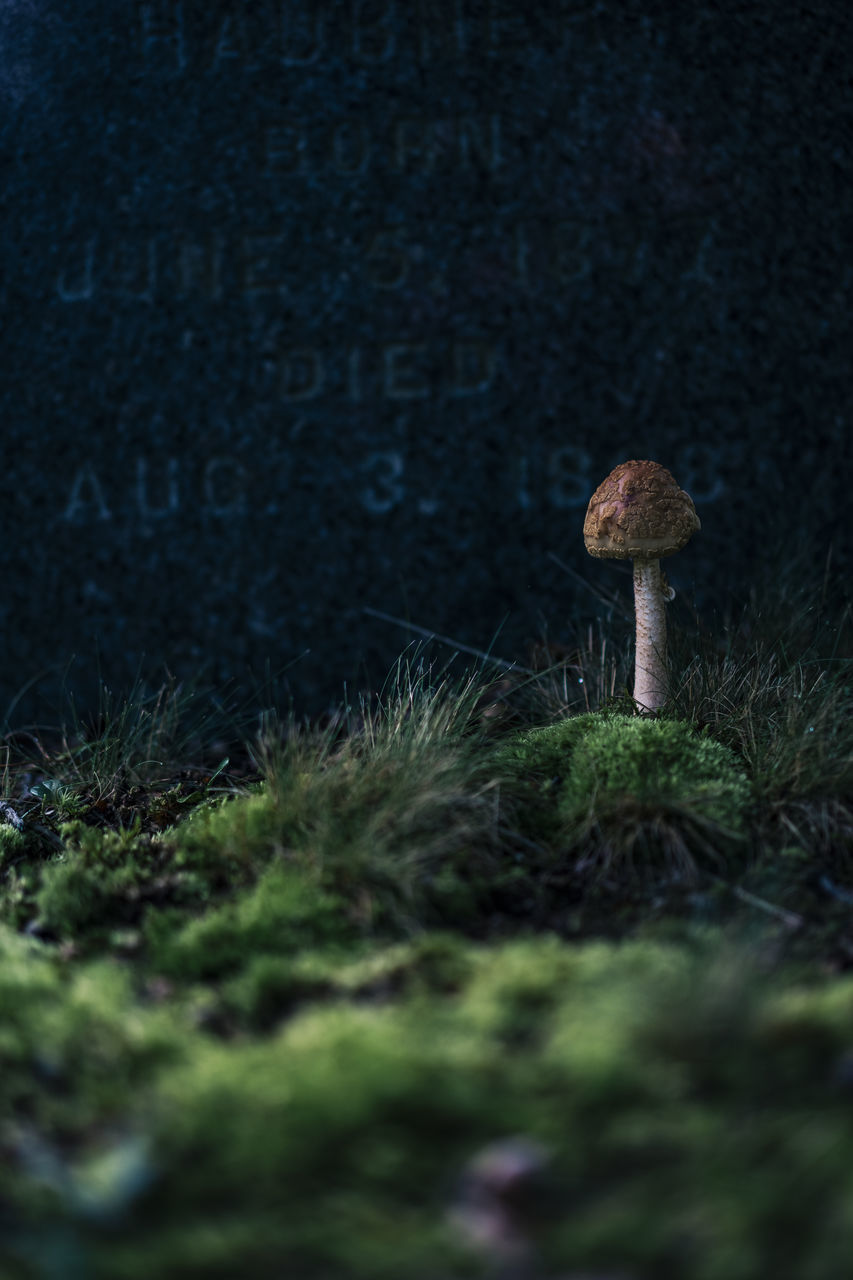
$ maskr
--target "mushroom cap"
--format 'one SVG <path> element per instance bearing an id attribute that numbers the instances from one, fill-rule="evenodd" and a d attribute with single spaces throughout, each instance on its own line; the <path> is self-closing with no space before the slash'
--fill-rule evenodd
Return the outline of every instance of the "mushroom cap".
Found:
<path id="1" fill-rule="evenodd" d="M 656 559 L 670 555 L 680 550 L 701 526 L 691 497 L 678 486 L 670 472 L 658 463 L 647 460 L 630 460 L 618 465 L 595 491 L 589 503 L 584 523 L 584 541 L 588 553 L 599 558 Z"/>

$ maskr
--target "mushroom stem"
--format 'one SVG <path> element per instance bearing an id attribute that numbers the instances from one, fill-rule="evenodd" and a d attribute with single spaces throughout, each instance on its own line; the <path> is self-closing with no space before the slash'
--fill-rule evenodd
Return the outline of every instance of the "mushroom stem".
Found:
<path id="1" fill-rule="evenodd" d="M 641 711 L 656 712 L 665 701 L 667 684 L 666 671 L 666 627 L 665 608 L 666 598 L 658 559 L 636 558 L 633 563 L 636 629 L 634 700 Z"/>

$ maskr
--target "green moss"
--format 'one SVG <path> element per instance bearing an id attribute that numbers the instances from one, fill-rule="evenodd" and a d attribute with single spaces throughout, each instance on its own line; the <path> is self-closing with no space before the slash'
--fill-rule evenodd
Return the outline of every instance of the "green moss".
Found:
<path id="1" fill-rule="evenodd" d="M 138 922 L 149 902 L 165 897 L 177 902 L 194 903 L 205 897 L 206 885 L 201 877 L 185 870 L 175 873 L 170 865 L 167 850 L 157 838 L 140 832 L 138 825 L 117 830 L 89 826 L 79 820 L 62 825 L 63 848 L 41 871 L 40 886 L 34 897 L 41 927 L 63 938 L 73 937 L 82 942 L 90 932 L 98 938 L 124 926 Z"/>
<path id="2" fill-rule="evenodd" d="M 0 926 L 0 1038 L 4 1068 L 0 1076 L 0 1114 L 8 1120 L 11 1114 L 48 1131 L 57 1126 L 68 1135 L 81 1133 L 97 1118 L 102 1120 L 127 1103 L 132 1090 L 146 1077 L 154 1065 L 171 1057 L 179 1045 L 169 1017 L 159 1012 L 134 1009 L 129 976 L 112 963 L 92 964 L 69 979 L 46 946 L 22 939 Z"/>
<path id="3" fill-rule="evenodd" d="M 21 859 L 27 847 L 27 839 L 24 832 L 7 823 L 1 823 L 0 828 L 0 868 L 7 867 L 11 864 Z"/>
<path id="4" fill-rule="evenodd" d="M 670 804 L 691 810 L 704 819 L 734 831 L 742 830 L 750 789 L 745 773 L 732 750 L 697 732 L 686 722 L 615 716 L 591 725 L 579 742 L 559 798 L 560 813 L 571 822 L 593 809 L 599 814 L 623 804 L 626 799 L 642 804 Z"/>
<path id="5" fill-rule="evenodd" d="M 598 714 L 590 713 L 565 718 L 550 725 L 520 731 L 499 744 L 494 753 L 494 764 L 503 781 L 505 798 L 518 815 L 526 835 L 546 842 L 558 840 L 560 835 L 560 821 L 555 802 L 569 771 L 574 750 L 583 738 L 600 719 Z"/>
<path id="6" fill-rule="evenodd" d="M 16 927 L 24 927 L 36 914 L 35 900 L 40 887 L 43 863 L 55 853 L 55 845 L 48 844 L 31 826 L 21 830 L 3 823 L 0 827 L 0 921 Z"/>
<path id="7" fill-rule="evenodd" d="M 70 851 L 45 868 L 36 901 L 41 925 L 61 937 L 72 937 L 95 925 L 117 920 L 115 909 L 117 901 L 127 901 L 138 886 L 140 878 L 138 870 L 132 862 L 115 868 L 108 874 L 96 866 L 87 865 L 86 858 L 77 851 Z"/>
<path id="8" fill-rule="evenodd" d="M 733 751 L 681 721 L 649 719 L 612 713 L 582 715 L 520 735 L 501 750 L 497 760 L 509 769 L 519 822 L 528 835 L 575 853 L 578 867 L 600 869 L 620 865 L 623 871 L 644 867 L 692 873 L 696 856 L 719 862 L 731 848 L 732 840 L 743 833 L 751 789 L 746 775 Z"/>
<path id="9" fill-rule="evenodd" d="M 251 794 L 227 798 L 195 809 L 174 831 L 171 842 L 174 847 L 176 865 L 205 871 L 224 877 L 230 882 L 254 880 L 257 866 L 267 861 L 279 845 L 281 819 L 267 791 L 257 789 Z"/>
<path id="10" fill-rule="evenodd" d="M 277 861 L 267 868 L 254 887 L 175 930 L 173 916 L 161 923 L 162 917 L 152 916 L 146 930 L 152 966 L 160 972 L 190 980 L 218 978 L 241 968 L 251 959 L 263 955 L 290 955 L 303 948 L 344 942 L 358 936 L 343 901 L 319 887 L 316 877 L 289 863 Z"/>
<path id="11" fill-rule="evenodd" d="M 252 958 L 241 973 L 224 984 L 222 997 L 229 1016 L 256 1030 L 268 1029 L 309 1002 L 346 998 L 382 1002 L 418 994 L 452 993 L 462 987 L 470 973 L 472 962 L 464 942 L 447 934 L 426 934 L 410 942 L 379 948 L 327 947 L 285 956 L 268 954 Z"/>
<path id="12" fill-rule="evenodd" d="M 306 1004 L 341 995 L 335 979 L 337 967 L 334 958 L 325 953 L 314 950 L 301 955 L 287 955 L 265 954 L 248 959 L 243 970 L 223 983 L 222 1004 L 229 1017 L 238 1025 L 257 1031 L 268 1030 Z"/>
<path id="13" fill-rule="evenodd" d="M 522 731 L 514 735 L 500 746 L 496 753 L 496 761 L 520 776 L 533 776 L 558 784 L 566 776 L 574 749 L 590 730 L 602 723 L 605 717 L 598 713 L 589 713 L 565 718 L 552 724 Z"/>
<path id="14" fill-rule="evenodd" d="M 3 1274 L 40 1274 L 50 1253 L 75 1258 L 92 1280 L 251 1274 L 382 1280 L 477 1274 L 477 1252 L 466 1242 L 462 1171 L 483 1146 L 517 1133 L 543 1144 L 549 1157 L 545 1191 L 526 1227 L 548 1275 L 581 1270 L 711 1280 L 769 1272 L 835 1280 L 852 1246 L 853 1135 L 846 1090 L 853 979 L 788 991 L 758 968 L 743 948 L 714 936 L 690 949 L 647 942 L 570 946 L 551 936 L 478 947 L 444 935 L 359 954 L 332 949 L 255 956 L 224 988 L 227 1001 L 265 1036 L 216 1039 L 194 1021 L 191 1002 L 159 1006 L 136 989 L 132 975 L 111 962 L 87 962 L 71 972 L 45 948 L 0 929 L 0 1015 L 4 1068 L 0 1082 L 1 1193 L 18 1234 L 0 1236 Z M 299 998 L 275 1009 L 289 975 Z"/>

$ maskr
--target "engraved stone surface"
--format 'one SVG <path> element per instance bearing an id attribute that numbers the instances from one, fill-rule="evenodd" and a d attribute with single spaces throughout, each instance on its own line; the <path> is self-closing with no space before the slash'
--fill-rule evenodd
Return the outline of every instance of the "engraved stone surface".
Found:
<path id="1" fill-rule="evenodd" d="M 641 0 L 252 0 L 74 0 L 9 0 L 0 10 L 0 99 L 3 485 L 0 710 L 31 680 L 18 712 L 55 705 L 68 659 L 78 704 L 92 698 L 97 673 L 119 688 L 140 669 L 187 675 L 207 660 L 216 679 L 285 666 L 298 708 L 319 711 L 349 683 L 377 684 L 409 637 L 368 610 L 389 613 L 483 650 L 501 626 L 500 655 L 525 661 L 524 641 L 595 605 L 548 553 L 591 578 L 581 531 L 589 495 L 618 461 L 658 459 L 695 500 L 703 530 L 672 564 L 671 581 L 702 603 L 780 550 L 762 539 L 767 528 L 796 546 L 813 534 L 849 558 L 853 187 L 848 180 L 853 138 L 853 16 L 843 3 L 674 5 Z"/>

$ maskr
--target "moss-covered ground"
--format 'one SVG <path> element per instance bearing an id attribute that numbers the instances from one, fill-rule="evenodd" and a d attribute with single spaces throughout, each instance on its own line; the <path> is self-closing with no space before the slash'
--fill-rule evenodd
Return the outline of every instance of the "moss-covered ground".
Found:
<path id="1" fill-rule="evenodd" d="M 55 735 L 33 728 L 7 730 L 0 836 L 0 1275 L 15 1280 L 134 1280 L 181 1277 L 420 1280 L 483 1275 L 648 1280 L 838 1280 L 853 1257 L 853 707 L 851 616 L 814 599 L 776 614 L 765 604 L 707 634 L 686 616 L 673 636 L 671 699 L 658 719 L 636 717 L 624 689 L 630 659 L 617 618 L 558 654 L 551 648 L 536 675 L 452 679 L 414 653 L 379 694 L 315 726 L 267 714 L 223 751 L 223 730 L 193 718 L 202 696 L 172 688 L 107 704 L 99 719 Z"/>

